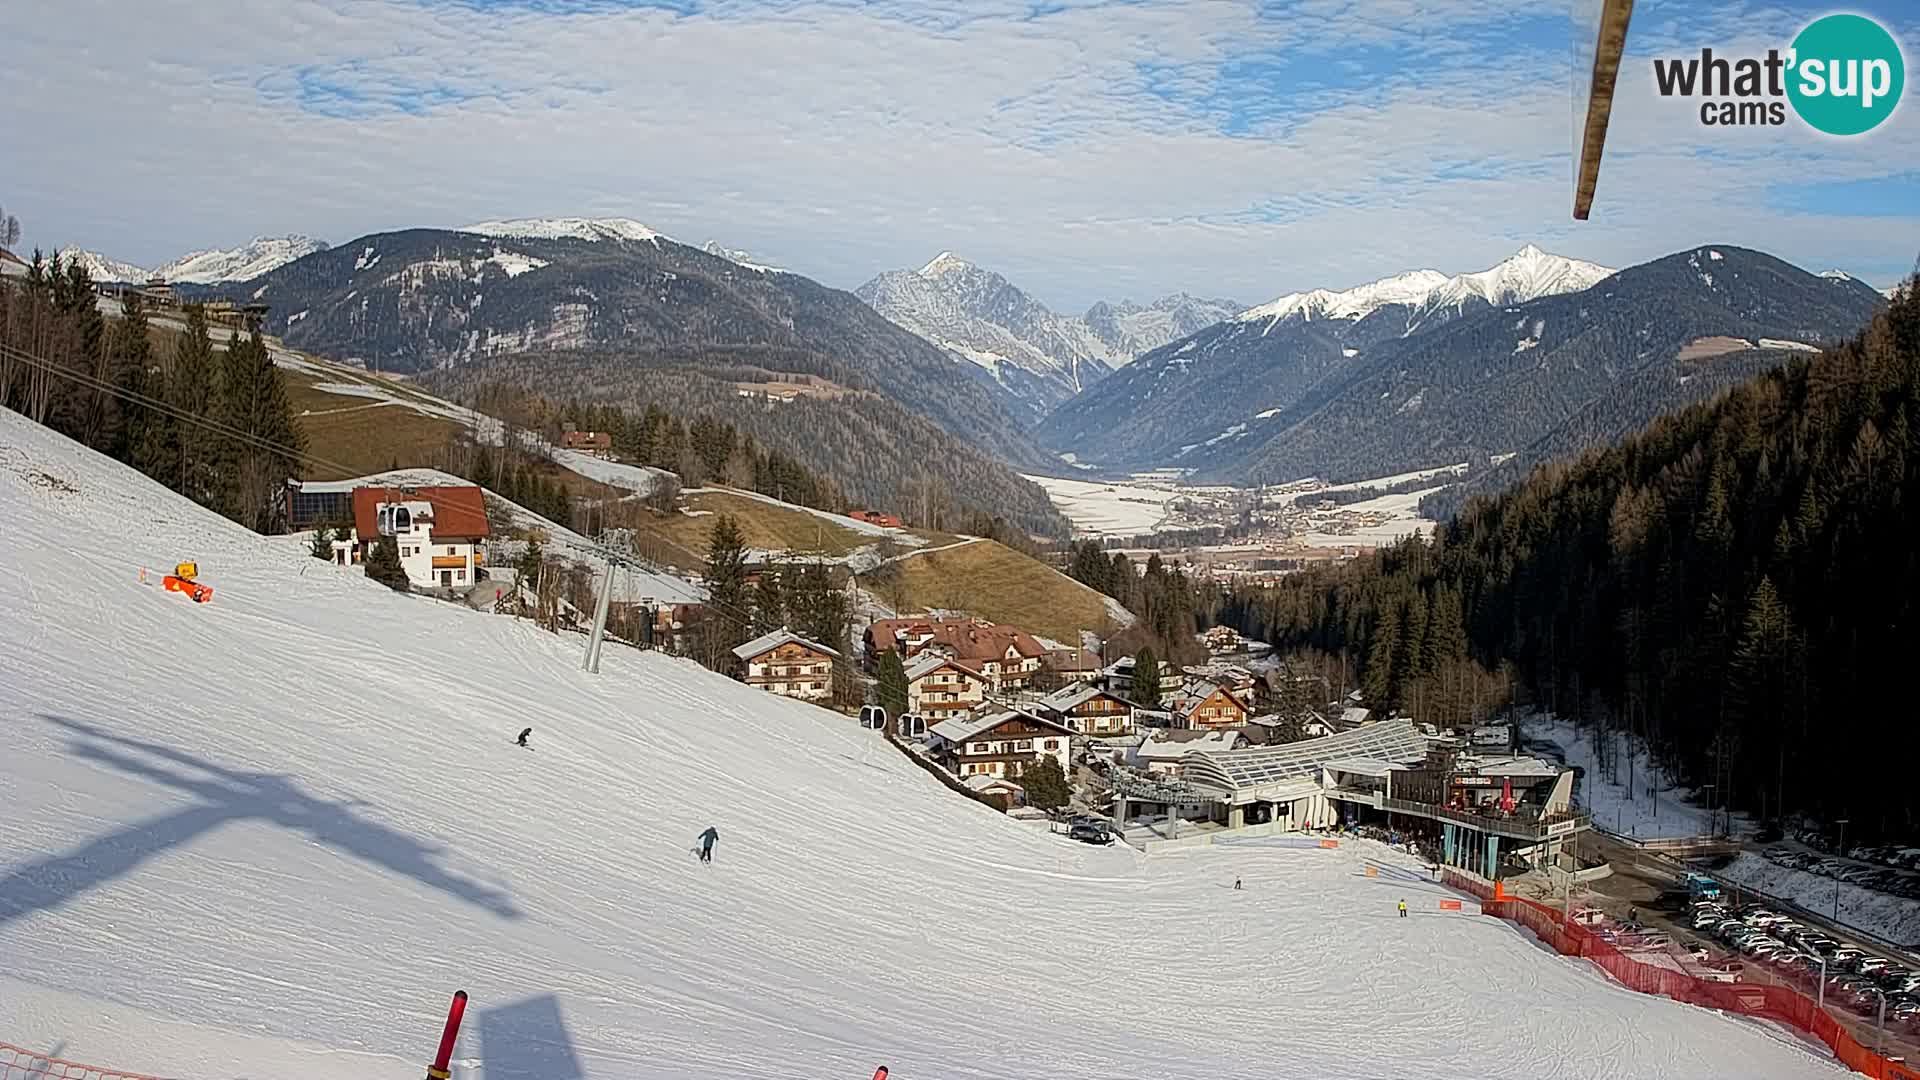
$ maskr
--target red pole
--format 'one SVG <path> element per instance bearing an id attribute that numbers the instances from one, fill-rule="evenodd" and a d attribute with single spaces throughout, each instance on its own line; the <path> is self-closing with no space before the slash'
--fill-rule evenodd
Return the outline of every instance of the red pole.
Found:
<path id="1" fill-rule="evenodd" d="M 467 993 L 462 990 L 454 994 L 441 1040 L 433 1066 L 427 1071 L 428 1080 L 449 1080 L 449 1060 L 457 1038 L 467 1000 Z"/>
<path id="2" fill-rule="evenodd" d="M 873 1080 L 887 1080 L 889 1073 L 889 1069 L 885 1066 L 879 1067 L 874 1075 Z"/>

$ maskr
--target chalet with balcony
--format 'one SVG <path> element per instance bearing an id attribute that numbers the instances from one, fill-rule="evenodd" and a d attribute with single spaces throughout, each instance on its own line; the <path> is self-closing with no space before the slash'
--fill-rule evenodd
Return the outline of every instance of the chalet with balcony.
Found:
<path id="1" fill-rule="evenodd" d="M 983 674 L 939 652 L 929 651 L 916 656 L 905 664 L 908 693 L 909 711 L 923 715 L 931 723 L 958 715 L 964 715 L 984 704 L 989 690 L 989 681 Z"/>
<path id="2" fill-rule="evenodd" d="M 804 639 L 784 627 L 736 647 L 733 651 L 741 666 L 741 681 L 771 693 L 811 701 L 826 700 L 832 696 L 835 662 L 841 659 L 841 654 L 832 648 Z"/>
<path id="3" fill-rule="evenodd" d="M 877 619 L 866 631 L 865 644 L 869 660 L 876 660 L 883 652 L 897 650 L 906 661 L 927 652 L 936 652 L 958 661 L 987 678 L 990 692 L 999 693 L 1030 686 L 1049 651 L 1030 635 L 1012 627 L 972 618 Z"/>
<path id="4" fill-rule="evenodd" d="M 1110 692 L 1086 683 L 1073 683 L 1035 703 L 1035 710 L 1044 717 L 1061 722 L 1077 733 L 1097 738 L 1123 737 L 1134 733 L 1134 708 L 1132 703 Z"/>
<path id="5" fill-rule="evenodd" d="M 1074 733 L 1064 725 L 1024 711 L 1010 710 L 982 715 L 950 718 L 930 728 L 936 757 L 961 779 L 983 776 L 1016 781 L 1043 756 L 1054 758 L 1066 774 L 1070 767 L 1070 744 Z"/>
<path id="6" fill-rule="evenodd" d="M 1197 730 L 1239 729 L 1247 725 L 1250 710 L 1244 701 L 1225 687 L 1206 681 L 1191 681 L 1168 703 L 1173 715 L 1172 727 Z"/>

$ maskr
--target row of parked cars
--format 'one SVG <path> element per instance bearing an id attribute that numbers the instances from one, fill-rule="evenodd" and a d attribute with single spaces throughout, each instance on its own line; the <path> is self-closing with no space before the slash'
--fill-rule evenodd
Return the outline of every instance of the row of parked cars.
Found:
<path id="1" fill-rule="evenodd" d="M 1701 900 L 1690 906 L 1690 923 L 1696 931 L 1710 935 L 1730 949 L 1813 992 L 1824 973 L 1826 1000 L 1866 1015 L 1876 1014 L 1884 996 L 1888 1023 L 1920 1032 L 1920 974 L 1895 962 L 1843 944 L 1784 915 L 1756 905 L 1737 910 L 1719 900 Z"/>
<path id="2" fill-rule="evenodd" d="M 1849 854 L 1850 858 L 1863 859 L 1869 855 L 1900 859 L 1898 864 L 1866 865 L 1832 856 L 1825 856 L 1783 848 L 1772 848 L 1764 852 L 1764 857 L 1776 865 L 1823 875 L 1851 884 L 1909 898 L 1920 898 L 1920 877 L 1904 872 L 1895 866 L 1913 865 L 1904 857 L 1908 851 L 1920 854 L 1920 849 L 1888 848 L 1855 848 Z M 1882 861 L 1877 858 L 1868 861 Z"/>

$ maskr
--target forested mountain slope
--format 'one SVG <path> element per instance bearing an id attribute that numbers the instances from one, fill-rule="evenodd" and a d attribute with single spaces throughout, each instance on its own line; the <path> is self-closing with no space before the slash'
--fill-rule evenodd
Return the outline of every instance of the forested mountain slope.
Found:
<path id="1" fill-rule="evenodd" d="M 851 392 L 835 385 L 775 384 L 779 374 L 757 365 L 768 363 L 787 373 L 807 359 L 768 349 L 708 350 L 664 349 L 644 355 L 568 352 L 493 357 L 419 376 L 422 384 L 445 396 L 468 400 L 492 386 L 531 388 L 552 398 L 617 405 L 637 414 L 653 403 L 689 423 L 702 418 L 724 421 L 762 445 L 786 455 L 832 483 L 855 503 L 899 513 L 931 528 L 965 528 L 964 519 L 975 512 L 1001 517 L 1025 533 L 1064 538 L 1069 526 L 1040 488 L 1014 472 L 980 445 L 956 437 L 878 392 Z M 743 386 L 795 391 L 790 398 L 774 400 L 763 390 L 742 391 Z"/>
<path id="2" fill-rule="evenodd" d="M 406 372 L 452 367 L 492 356 L 596 348 L 607 363 L 637 361 L 657 350 L 683 349 L 683 364 L 711 349 L 779 373 L 819 376 L 849 388 L 876 392 L 1014 464 L 1043 467 L 1051 461 L 981 384 L 952 377 L 952 360 L 928 343 L 890 323 L 851 294 L 827 288 L 798 275 L 758 268 L 672 241 L 633 222 L 485 223 L 485 233 L 419 229 L 371 235 L 297 260 L 249 283 L 242 296 L 273 305 L 267 326 L 290 346 L 335 358 L 356 358 L 379 370 Z"/>
<path id="3" fill-rule="evenodd" d="M 1740 376 L 1844 338 L 1862 328 L 1884 301 L 1860 282 L 1819 277 L 1758 251 L 1713 245 L 1686 251 L 1619 272 L 1587 290 L 1483 312 L 1398 341 L 1367 364 L 1345 368 L 1326 379 L 1245 441 L 1242 459 L 1210 463 L 1257 481 L 1277 482 L 1306 475 L 1351 479 L 1518 453 L 1521 469 L 1541 460 L 1564 424 L 1579 422 L 1560 445 L 1585 446 L 1583 432 L 1613 436 L 1643 425 L 1663 410 L 1708 396 L 1726 382 L 1723 367 Z"/>
<path id="4" fill-rule="evenodd" d="M 1733 805 L 1770 817 L 1800 811 L 1850 816 L 1866 834 L 1907 834 L 1915 825 L 1908 763 L 1920 749 L 1905 673 L 1920 639 L 1920 449 L 1920 306 L 1910 286 L 1860 334 L 1826 352 L 1759 375 L 1717 399 L 1669 414 L 1619 445 L 1539 468 L 1496 497 L 1475 499 L 1430 544 L 1414 539 L 1341 568 L 1302 573 L 1269 591 L 1236 596 L 1230 617 L 1265 640 L 1344 651 L 1360 661 L 1377 705 L 1397 703 L 1436 647 L 1430 629 L 1457 615 L 1486 666 L 1511 662 L 1537 702 L 1646 736 L 1678 779 L 1731 793 Z"/>

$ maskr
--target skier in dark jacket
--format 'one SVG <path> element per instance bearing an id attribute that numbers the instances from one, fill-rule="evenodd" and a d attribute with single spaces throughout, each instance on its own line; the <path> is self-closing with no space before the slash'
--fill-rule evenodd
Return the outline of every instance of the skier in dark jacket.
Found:
<path id="1" fill-rule="evenodd" d="M 516 741 L 519 746 L 524 747 L 528 746 L 528 739 L 533 729 L 531 727 L 527 727 L 520 732 Z"/>
<path id="2" fill-rule="evenodd" d="M 712 859 L 711 853 L 719 835 L 715 827 L 709 826 L 698 838 L 700 845 L 698 854 L 703 863 L 711 863 Z"/>

